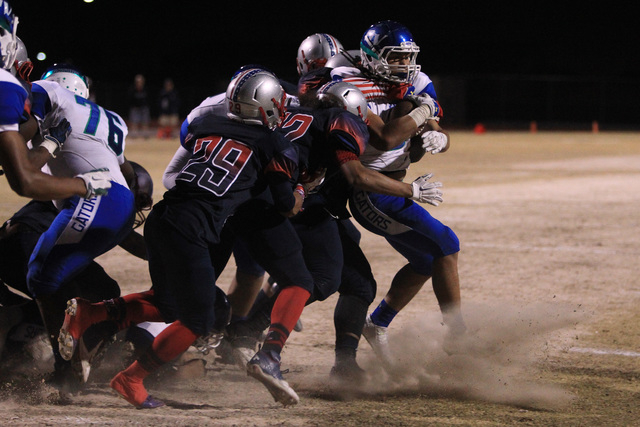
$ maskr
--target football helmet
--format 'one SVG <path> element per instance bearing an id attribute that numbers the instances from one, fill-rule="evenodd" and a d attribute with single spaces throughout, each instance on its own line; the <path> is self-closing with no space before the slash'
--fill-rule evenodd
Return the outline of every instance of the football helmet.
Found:
<path id="1" fill-rule="evenodd" d="M 0 61 L 0 66 L 7 70 L 11 70 L 15 61 L 18 48 L 17 41 L 17 35 L 18 17 L 13 14 L 11 6 L 4 0 L 0 0 L 0 50 L 1 54 Z"/>
<path id="2" fill-rule="evenodd" d="M 153 203 L 153 181 L 147 170 L 139 164 L 133 161 L 129 161 L 135 173 L 135 179 L 131 186 L 131 190 L 134 194 L 136 211 L 136 217 L 133 228 L 137 228 L 143 224 L 146 218 L 143 212 L 151 210 Z"/>
<path id="3" fill-rule="evenodd" d="M 263 125 L 273 130 L 281 124 L 285 111 L 285 101 L 286 95 L 276 76 L 272 73 L 261 68 L 248 68 L 236 73 L 232 79 L 226 90 L 227 116 L 234 120 L 253 125 Z"/>
<path id="4" fill-rule="evenodd" d="M 297 69 L 300 76 L 302 76 L 313 70 L 324 67 L 328 59 L 340 53 L 343 49 L 342 44 L 334 37 L 325 33 L 316 33 L 305 38 L 300 45 L 298 49 L 297 60 Z"/>
<path id="5" fill-rule="evenodd" d="M 373 25 L 364 33 L 360 45 L 362 66 L 368 71 L 385 80 L 397 83 L 413 83 L 420 70 L 420 65 L 416 64 L 417 55 L 420 50 L 408 28 L 394 21 L 382 21 Z M 410 61 L 407 65 L 389 64 L 389 56 L 393 53 L 408 54 Z"/>
<path id="6" fill-rule="evenodd" d="M 319 100 L 329 97 L 339 100 L 345 109 L 346 110 L 358 116 L 364 120 L 366 119 L 368 111 L 367 102 L 364 94 L 355 85 L 341 81 L 332 81 L 322 86 L 317 92 L 317 96 Z"/>
<path id="7" fill-rule="evenodd" d="M 13 66 L 11 70 L 12 74 L 20 76 L 23 80 L 28 81 L 31 73 L 33 69 L 33 64 L 29 58 L 28 53 L 26 47 L 22 41 L 18 36 L 17 39 L 17 51 L 15 60 Z"/>
<path id="8" fill-rule="evenodd" d="M 356 67 L 361 61 L 361 53 L 359 49 L 354 50 L 343 50 L 338 54 L 328 59 L 325 66 L 329 68 L 335 68 L 344 66 L 351 67 Z"/>
<path id="9" fill-rule="evenodd" d="M 88 100 L 89 94 L 89 80 L 83 73 L 74 66 L 69 64 L 63 63 L 58 64 L 56 63 L 46 69 L 41 78 L 41 80 L 53 81 L 58 83 L 63 87 L 71 92 Z"/>

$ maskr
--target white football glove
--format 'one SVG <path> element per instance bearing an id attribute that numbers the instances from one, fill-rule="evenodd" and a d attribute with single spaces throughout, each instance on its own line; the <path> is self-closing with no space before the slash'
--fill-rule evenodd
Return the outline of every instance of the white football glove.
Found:
<path id="1" fill-rule="evenodd" d="M 84 197 L 86 200 L 98 195 L 105 195 L 111 187 L 111 178 L 108 168 L 101 168 L 82 174 L 76 175 L 77 178 L 81 178 L 85 183 L 87 191 Z"/>
<path id="2" fill-rule="evenodd" d="M 433 175 L 434 174 L 429 173 L 418 178 L 412 182 L 412 195 L 411 199 L 423 203 L 427 203 L 437 207 L 442 201 L 443 203 L 442 192 L 438 189 L 443 186 L 441 182 L 428 182 Z"/>
<path id="3" fill-rule="evenodd" d="M 423 148 L 426 152 L 430 152 L 432 155 L 441 152 L 447 145 L 448 139 L 447 135 L 441 132 L 435 131 L 429 131 L 422 134 L 421 137 L 423 141 Z"/>

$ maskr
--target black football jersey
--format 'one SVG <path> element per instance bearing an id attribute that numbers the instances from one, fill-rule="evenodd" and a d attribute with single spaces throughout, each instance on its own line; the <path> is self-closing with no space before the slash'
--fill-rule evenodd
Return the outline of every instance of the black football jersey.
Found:
<path id="1" fill-rule="evenodd" d="M 168 207 L 164 217 L 184 232 L 200 235 L 210 229 L 215 234 L 206 238 L 210 241 L 218 236 L 227 218 L 234 213 L 238 206 L 266 191 L 271 182 L 291 181 L 289 186 L 279 186 L 282 194 L 273 194 L 274 199 L 286 198 L 293 207 L 293 186 L 297 177 L 298 152 L 287 139 L 279 133 L 262 126 L 247 125 L 222 117 L 210 114 L 199 117 L 190 124 L 183 146 L 192 153 L 191 158 L 176 179 L 176 186 L 164 194 L 164 200 Z"/>

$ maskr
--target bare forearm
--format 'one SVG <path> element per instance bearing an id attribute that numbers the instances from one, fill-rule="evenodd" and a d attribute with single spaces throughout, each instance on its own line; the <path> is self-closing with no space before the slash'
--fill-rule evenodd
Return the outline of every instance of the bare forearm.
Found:
<path id="1" fill-rule="evenodd" d="M 388 177 L 376 171 L 366 168 L 358 161 L 352 161 L 342 165 L 342 170 L 349 183 L 353 186 L 366 191 L 406 198 L 410 198 L 413 194 L 411 185 Z"/>

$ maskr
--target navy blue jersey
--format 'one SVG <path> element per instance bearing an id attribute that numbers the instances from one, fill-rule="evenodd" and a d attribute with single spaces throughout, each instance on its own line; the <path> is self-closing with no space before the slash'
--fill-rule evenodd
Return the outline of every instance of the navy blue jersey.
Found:
<path id="1" fill-rule="evenodd" d="M 210 114 L 195 119 L 189 126 L 183 147 L 192 153 L 191 158 L 176 179 L 176 186 L 164 194 L 165 202 L 169 205 L 165 218 L 177 228 L 191 235 L 202 237 L 205 232 L 207 241 L 217 241 L 221 228 L 228 217 L 243 203 L 256 197 L 270 188 L 273 194 L 274 204 L 284 211 L 292 208 L 295 202 L 292 191 L 297 175 L 298 153 L 289 141 L 280 134 L 261 126 L 246 125 L 226 118 Z M 190 217 L 184 212 L 175 210 L 170 207 L 178 203 L 190 205 Z"/>
<path id="2" fill-rule="evenodd" d="M 340 108 L 311 109 L 304 107 L 292 107 L 287 110 L 282 126 L 279 131 L 295 144 L 300 153 L 299 167 L 301 171 L 311 173 L 320 169 L 326 168 L 325 181 L 319 191 L 320 196 L 308 197 L 304 206 L 305 210 L 313 205 L 322 204 L 336 216 L 344 216 L 346 201 L 348 197 L 349 187 L 340 170 L 340 166 L 347 161 L 357 160 L 367 145 L 369 136 L 366 124 L 359 117 Z"/>

